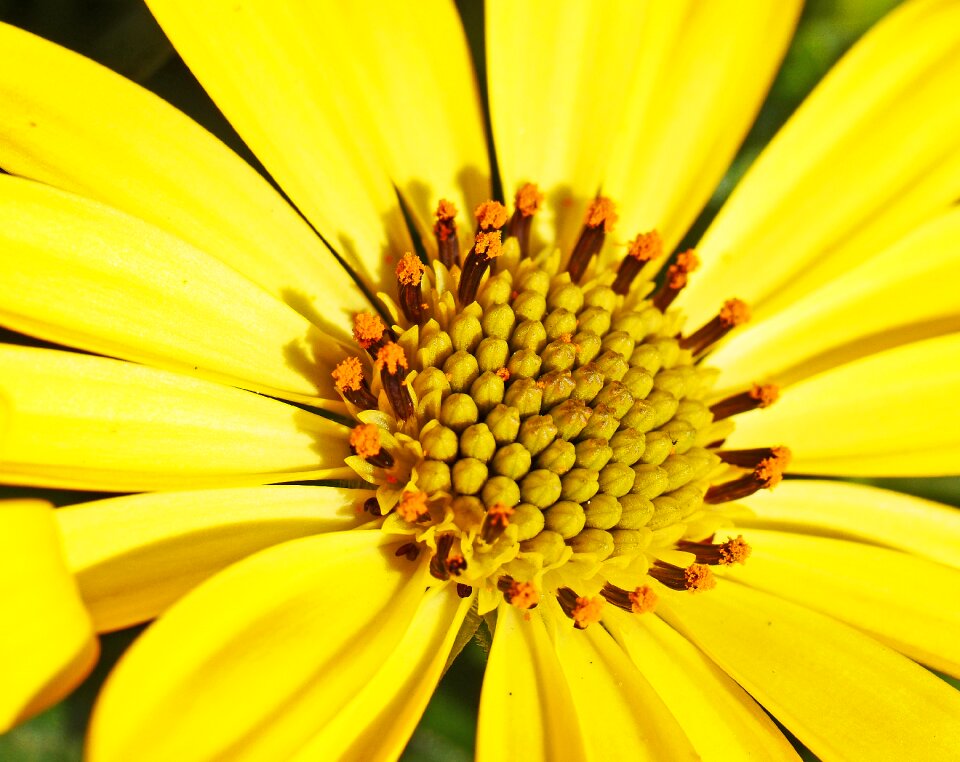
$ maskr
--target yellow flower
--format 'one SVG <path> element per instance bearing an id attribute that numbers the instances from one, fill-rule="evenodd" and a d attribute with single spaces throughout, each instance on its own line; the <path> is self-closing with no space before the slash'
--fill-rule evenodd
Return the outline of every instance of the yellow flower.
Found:
<path id="1" fill-rule="evenodd" d="M 777 67 L 799 10 L 797 2 L 487 3 L 487 69 L 497 170 L 513 209 L 493 202 L 480 106 L 459 19 L 449 3 L 149 2 L 185 61 L 299 212 L 218 141 L 162 101 L 86 60 L 9 26 L 0 32 L 0 278 L 0 320 L 8 328 L 92 353 L 0 345 L 0 480 L 16 485 L 136 493 L 62 508 L 21 500 L 0 510 L 5 680 L 0 692 L 0 726 L 6 728 L 59 699 L 93 664 L 96 634 L 158 618 L 125 655 L 103 689 L 88 736 L 90 760 L 393 758 L 403 749 L 447 661 L 485 616 L 494 633 L 479 710 L 478 758 L 774 759 L 795 755 L 767 711 L 823 759 L 950 759 L 960 747 L 960 696 L 915 662 L 960 676 L 960 519 L 948 508 L 881 490 L 819 479 L 779 479 L 792 451 L 791 475 L 937 475 L 957 472 L 960 443 L 958 296 L 960 5 L 942 0 L 912 0 L 856 45 L 757 161 L 696 248 L 668 259 L 728 165 Z M 431 266 L 408 255 L 417 239 Z"/>

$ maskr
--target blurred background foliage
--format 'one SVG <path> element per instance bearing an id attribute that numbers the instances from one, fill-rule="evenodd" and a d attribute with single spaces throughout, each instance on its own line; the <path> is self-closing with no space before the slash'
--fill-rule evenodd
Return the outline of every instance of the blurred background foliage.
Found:
<path id="1" fill-rule="evenodd" d="M 0 19 L 32 31 L 90 57 L 154 91 L 196 119 L 259 168 L 256 161 L 205 94 L 170 45 L 140 0 L 0 0 Z M 758 153 L 833 63 L 868 28 L 901 0 L 809 0 L 781 71 L 764 106 L 735 161 L 690 234 L 691 243 L 698 237 Z M 139 632 L 139 627 L 103 638 L 103 657 L 93 675 L 68 700 L 0 738 L 0 760 L 7 762 L 74 762 L 81 759 L 83 734 L 97 692 L 110 667 Z M 470 644 L 443 679 L 404 755 L 404 759 L 452 762 L 471 759 L 485 653 L 479 645 Z M 960 506 L 960 478 L 869 480 L 875 484 Z M 479 72 L 483 72 L 483 9 L 481 0 L 458 0 Z M 61 492 L 45 495 L 55 503 L 63 504 L 89 498 L 86 494 Z M 0 490 L 0 495 L 36 494 L 36 490 Z"/>

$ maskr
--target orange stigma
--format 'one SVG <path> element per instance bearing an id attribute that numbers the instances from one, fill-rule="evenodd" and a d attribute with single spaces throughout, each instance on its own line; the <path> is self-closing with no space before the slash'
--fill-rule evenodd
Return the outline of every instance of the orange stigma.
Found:
<path id="1" fill-rule="evenodd" d="M 641 262 L 648 262 L 662 257 L 662 239 L 656 229 L 640 234 L 630 243 L 628 253 L 629 256 Z"/>
<path id="2" fill-rule="evenodd" d="M 408 364 L 406 356 L 402 347 L 394 342 L 389 342 L 378 350 L 377 356 L 375 364 L 377 369 L 382 371 L 386 367 L 389 374 L 393 375 L 397 374 L 399 368 L 408 369 Z"/>
<path id="3" fill-rule="evenodd" d="M 351 432 L 349 439 L 349 443 L 352 450 L 360 457 L 365 459 L 377 456 L 381 451 L 380 430 L 375 424 L 358 424 Z"/>
<path id="4" fill-rule="evenodd" d="M 425 268 L 423 264 L 417 256 L 408 251 L 401 259 L 396 268 L 396 275 L 400 283 L 404 285 L 416 286 L 420 284 Z"/>
<path id="5" fill-rule="evenodd" d="M 475 252 L 479 255 L 484 255 L 487 260 L 499 257 L 502 253 L 501 234 L 498 230 L 490 233 L 480 233 L 476 236 L 475 245 Z"/>
<path id="6" fill-rule="evenodd" d="M 654 610 L 658 601 L 658 596 L 650 586 L 644 585 L 637 588 L 628 594 L 628 598 L 631 605 L 631 612 L 638 614 L 648 613 Z"/>
<path id="7" fill-rule="evenodd" d="M 735 298 L 725 301 L 720 311 L 719 317 L 722 324 L 727 327 L 733 327 L 741 325 L 749 321 L 750 317 L 750 311 L 748 305 L 741 300 Z"/>
<path id="8" fill-rule="evenodd" d="M 386 326 L 382 319 L 376 314 L 369 312 L 360 312 L 355 316 L 354 321 L 353 336 L 357 343 L 364 349 L 368 349 L 381 340 L 386 330 Z"/>
<path id="9" fill-rule="evenodd" d="M 477 206 L 474 213 L 479 227 L 481 231 L 485 231 L 498 230 L 505 225 L 508 217 L 508 211 L 506 207 L 499 202 L 490 200 L 483 202 Z"/>
<path id="10" fill-rule="evenodd" d="M 525 217 L 529 217 L 535 214 L 540 208 L 545 198 L 545 194 L 539 191 L 538 186 L 533 183 L 526 183 L 519 189 L 515 195 L 515 205 L 517 210 Z"/>
<path id="11" fill-rule="evenodd" d="M 528 610 L 536 606 L 539 601 L 539 592 L 533 583 L 529 582 L 522 582 L 515 580 L 508 576 L 504 576 L 499 579 L 497 585 L 498 589 L 502 592 L 507 603 L 516 607 L 522 610 Z"/>
<path id="12" fill-rule="evenodd" d="M 754 472 L 757 478 L 762 482 L 764 487 L 771 489 L 777 485 L 781 480 L 786 469 L 790 462 L 792 456 L 789 448 L 781 446 L 771 448 L 772 455 L 760 461 L 756 467 Z"/>
<path id="13" fill-rule="evenodd" d="M 773 384 L 754 384 L 749 392 L 750 397 L 758 402 L 758 407 L 763 408 L 768 407 L 778 400 L 779 396 L 779 389 L 777 385 Z"/>
<path id="14" fill-rule="evenodd" d="M 362 365 L 359 359 L 355 357 L 348 357 L 339 363 L 331 373 L 334 380 L 337 391 L 342 392 L 359 390 L 363 382 L 363 372 Z"/>
<path id="15" fill-rule="evenodd" d="M 397 506 L 397 513 L 404 520 L 410 523 L 414 523 L 423 516 L 428 515 L 429 511 L 427 504 L 427 493 L 422 491 L 404 491 Z"/>
<path id="16" fill-rule="evenodd" d="M 457 210 L 456 206 L 450 201 L 446 199 L 440 199 L 435 215 L 439 223 L 440 222 L 449 222 L 456 218 Z"/>
<path id="17" fill-rule="evenodd" d="M 584 220 L 584 225 L 591 228 L 597 228 L 602 225 L 605 233 L 611 232 L 618 218 L 615 205 L 611 199 L 600 196 L 589 203 Z"/>
<path id="18" fill-rule="evenodd" d="M 716 581 L 711 569 L 706 564 L 695 563 L 684 570 L 684 579 L 686 589 L 692 592 L 701 592 L 713 589 L 716 585 Z"/>

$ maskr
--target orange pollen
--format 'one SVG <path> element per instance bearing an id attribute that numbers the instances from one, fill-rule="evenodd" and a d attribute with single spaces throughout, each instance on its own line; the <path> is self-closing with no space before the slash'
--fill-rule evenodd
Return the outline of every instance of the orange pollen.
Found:
<path id="1" fill-rule="evenodd" d="M 354 391 L 361 388 L 363 381 L 363 370 L 362 365 L 359 359 L 355 357 L 348 357 L 338 364 L 331 374 L 335 382 L 335 387 L 339 392 Z"/>
<path id="2" fill-rule="evenodd" d="M 613 201 L 605 197 L 598 197 L 589 204 L 585 217 L 584 223 L 587 227 L 596 228 L 603 224 L 605 233 L 611 232 L 618 218 Z"/>
<path id="3" fill-rule="evenodd" d="M 605 602 L 603 598 L 596 596 L 591 598 L 583 597 L 576 598 L 576 604 L 571 611 L 571 615 L 577 627 L 583 629 L 592 624 L 600 621 L 603 607 Z"/>
<path id="4" fill-rule="evenodd" d="M 510 379 L 511 375 L 510 371 L 506 367 L 502 367 L 497 369 L 495 373 L 500 378 L 504 381 L 508 381 Z"/>
<path id="5" fill-rule="evenodd" d="M 501 234 L 498 230 L 490 233 L 480 233 L 476 236 L 475 247 L 475 253 L 484 255 L 488 259 L 493 259 L 500 256 L 502 252 Z"/>
<path id="6" fill-rule="evenodd" d="M 675 263 L 687 272 L 692 272 L 698 268 L 700 263 L 693 248 L 678 254 Z"/>
<path id="7" fill-rule="evenodd" d="M 454 219 L 457 213 L 456 206 L 450 201 L 446 199 L 440 199 L 435 215 L 436 214 L 438 221 L 449 221 Z"/>
<path id="8" fill-rule="evenodd" d="M 572 343 L 573 338 L 572 334 L 568 332 L 569 333 L 564 333 L 559 336 L 559 340 L 563 343 L 567 344 Z"/>
<path id="9" fill-rule="evenodd" d="M 408 252 L 401 259 L 396 268 L 396 275 L 400 283 L 404 285 L 415 286 L 420 284 L 425 267 L 416 255 Z"/>
<path id="10" fill-rule="evenodd" d="M 392 376 L 397 373 L 399 368 L 408 369 L 408 363 L 403 348 L 394 342 L 389 342 L 378 350 L 377 357 L 375 364 L 378 370 L 383 370 L 385 366 Z"/>
<path id="11" fill-rule="evenodd" d="M 772 456 L 764 459 L 759 462 L 754 471 L 755 476 L 763 483 L 766 488 L 770 489 L 776 486 L 782 479 L 783 474 L 789 464 L 792 456 L 789 448 L 781 446 L 771 448 Z"/>
<path id="12" fill-rule="evenodd" d="M 360 457 L 365 459 L 378 455 L 382 449 L 380 439 L 380 432 L 378 427 L 373 424 L 360 424 L 351 431 L 349 439 L 349 443 L 354 452 Z"/>
<path id="13" fill-rule="evenodd" d="M 508 588 L 505 592 L 505 597 L 510 604 L 522 610 L 528 610 L 537 604 L 539 599 L 539 594 L 536 587 L 530 582 L 519 582 L 515 580 L 510 583 Z"/>
<path id="14" fill-rule="evenodd" d="M 484 202 L 477 206 L 474 213 L 478 224 L 482 230 L 496 230 L 504 226 L 508 218 L 508 211 L 506 207 L 499 202 L 493 200 Z"/>
<path id="15" fill-rule="evenodd" d="M 736 538 L 728 540 L 720 545 L 720 562 L 724 565 L 731 565 L 735 563 L 743 564 L 749 557 L 752 551 L 751 547 L 741 535 Z"/>
<path id="16" fill-rule="evenodd" d="M 422 491 L 404 491 L 397 506 L 397 514 L 404 520 L 411 523 L 416 521 L 423 516 L 428 514 L 429 510 L 427 504 L 427 493 Z"/>
<path id="17" fill-rule="evenodd" d="M 688 271 L 674 264 L 667 269 L 667 281 L 670 288 L 674 291 L 678 291 L 684 288 L 688 281 Z"/>
<path id="18" fill-rule="evenodd" d="M 654 590 L 649 586 L 643 585 L 628 594 L 628 598 L 630 602 L 633 613 L 640 614 L 647 613 L 653 611 L 658 601 L 658 597 Z"/>
<path id="19" fill-rule="evenodd" d="M 487 510 L 487 521 L 493 526 L 500 528 L 505 528 L 509 523 L 512 516 L 515 512 L 513 508 L 501 503 L 496 503 Z"/>
<path id="20" fill-rule="evenodd" d="M 642 262 L 645 262 L 657 259 L 662 256 L 662 240 L 659 234 L 655 229 L 651 231 L 637 235 L 635 239 L 630 243 L 628 255 Z"/>
<path id="21" fill-rule="evenodd" d="M 523 216 L 528 217 L 534 215 L 540 208 L 545 198 L 545 194 L 539 191 L 538 186 L 533 183 L 525 183 L 515 195 L 515 204 L 517 208 Z"/>
<path id="22" fill-rule="evenodd" d="M 779 389 L 777 385 L 773 384 L 754 384 L 749 392 L 750 397 L 759 402 L 758 407 L 763 408 L 768 407 L 778 400 L 779 396 Z"/>
<path id="23" fill-rule="evenodd" d="M 362 312 L 355 315 L 353 332 L 354 338 L 362 348 L 367 349 L 381 339 L 386 330 L 386 326 L 382 319 L 374 313 L 366 312 Z"/>
<path id="24" fill-rule="evenodd" d="M 750 318 L 750 311 L 746 303 L 738 299 L 730 299 L 725 302 L 720 310 L 719 317 L 722 324 L 726 327 L 733 327 L 741 325 L 747 322 Z"/>
<path id="25" fill-rule="evenodd" d="M 695 563 L 684 570 L 684 580 L 686 588 L 693 592 L 700 592 L 712 589 L 716 586 L 716 581 L 709 566 L 699 563 Z"/>

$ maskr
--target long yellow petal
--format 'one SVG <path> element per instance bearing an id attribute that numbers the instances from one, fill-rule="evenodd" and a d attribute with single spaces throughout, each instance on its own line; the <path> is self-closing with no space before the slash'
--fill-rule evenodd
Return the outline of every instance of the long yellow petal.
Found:
<path id="1" fill-rule="evenodd" d="M 471 598 L 459 599 L 452 584 L 429 592 L 422 602 L 408 630 L 384 660 L 381 669 L 349 699 L 323 731 L 299 752 L 295 760 L 335 759 L 372 761 L 398 759 L 415 728 L 440 678 L 458 630 L 472 602 Z"/>
<path id="2" fill-rule="evenodd" d="M 372 492 L 330 487 L 275 486 L 138 494 L 74 505 L 56 510 L 56 518 L 63 536 L 68 566 L 77 579 L 82 596 L 98 632 L 116 630 L 154 618 L 199 583 L 230 564 L 267 547 L 300 537 L 352 528 L 361 521 L 360 505 Z"/>
<path id="3" fill-rule="evenodd" d="M 0 322 L 21 331 L 102 354 L 108 354 L 325 407 L 342 408 L 328 371 L 344 354 L 343 348 L 290 308 L 220 262 L 146 223 L 94 202 L 30 181 L 0 176 L 0 278 L 5 286 L 0 298 Z"/>
<path id="4" fill-rule="evenodd" d="M 398 560 L 381 532 L 360 531 L 335 533 L 296 540 L 264 550 L 211 578 L 172 607 L 126 653 L 104 687 L 91 722 L 88 755 L 92 762 L 116 760 L 231 759 L 286 759 L 301 748 L 378 669 L 404 635 L 423 595 L 427 569 Z"/>
<path id="5" fill-rule="evenodd" d="M 380 129 L 389 129 L 395 115 L 381 112 L 371 113 L 354 87 L 371 85 L 353 68 L 362 66 L 357 40 L 365 31 L 324 24 L 323 11 L 307 3 L 274 3 L 263 0 L 215 0 L 199 3 L 176 0 L 150 0 L 148 6 L 204 88 L 283 190 L 325 238 L 370 285 L 389 281 L 394 276 L 386 254 L 398 255 L 412 247 L 394 188 L 374 138 Z"/>
<path id="6" fill-rule="evenodd" d="M 253 169 L 197 124 L 154 95 L 93 62 L 14 27 L 0 23 L 0 112 L 0 166 L 12 173 L 28 177 L 95 199 L 149 222 L 217 258 L 327 328 L 349 330 L 353 313 L 369 307 L 359 289 L 311 229 Z"/>
<path id="7" fill-rule="evenodd" d="M 692 644 L 655 616 L 638 616 L 615 610 L 605 612 L 603 622 L 679 722 L 702 759 L 723 762 L 732 759 L 798 760 L 796 752 L 776 726 L 748 694 Z"/>
<path id="8" fill-rule="evenodd" d="M 741 533 L 754 549 L 746 565 L 729 569 L 730 578 L 783 597 L 851 624 L 910 657 L 941 671 L 960 677 L 960 611 L 954 602 L 960 601 L 960 571 L 897 551 L 842 540 L 744 528 Z"/>
<path id="9" fill-rule="evenodd" d="M 693 2 L 646 3 L 646 17 L 640 29 L 624 29 L 619 33 L 633 36 L 640 60 L 619 79 L 627 105 L 621 123 L 607 126 L 613 146 L 603 180 L 603 191 L 618 202 L 621 215 L 619 226 L 623 238 L 657 227 L 668 250 L 674 248 L 717 186 L 755 117 L 789 43 L 802 4 L 799 0 L 771 3 L 766 0 L 716 0 L 706 3 Z"/>
<path id="10" fill-rule="evenodd" d="M 800 108 L 749 171 L 698 247 L 704 264 L 678 302 L 689 312 L 693 325 L 708 319 L 725 299 L 736 295 L 752 304 L 757 317 L 804 294 L 869 257 L 953 204 L 960 190 L 960 100 L 955 97 L 960 84 L 960 6 L 950 0 L 915 0 L 907 2 L 866 35 L 846 56 Z"/>
<path id="11" fill-rule="evenodd" d="M 556 240 L 569 247 L 581 223 L 585 205 L 598 192 L 613 136 L 620 127 L 624 108 L 625 74 L 637 64 L 641 47 L 636 37 L 645 22 L 645 4 L 613 1 L 556 3 L 545 0 L 518 3 L 507 0 L 491 0 L 485 5 L 488 84 L 493 136 L 505 194 L 510 198 L 524 181 L 536 182 L 547 195 L 547 207 L 537 215 L 538 232 L 547 244 Z"/>
<path id="12" fill-rule="evenodd" d="M 0 644 L 0 661 L 3 665 L 3 681 L 0 690 L 0 733 L 57 702 L 81 682 L 97 660 L 98 648 L 89 617 L 78 594 L 77 587 L 64 562 L 62 545 L 50 505 L 40 501 L 17 500 L 0 502 Z"/>
<path id="13" fill-rule="evenodd" d="M 755 518 L 738 518 L 736 524 L 856 540 L 899 549 L 960 569 L 960 513 L 955 508 L 888 490 L 842 482 L 807 480 L 787 480 L 771 491 L 761 491 L 743 501 L 755 514 Z"/>
<path id="14" fill-rule="evenodd" d="M 591 626 L 584 631 L 575 630 L 571 623 L 555 628 L 554 641 L 558 657 L 569 685 L 578 716 L 585 730 L 584 736 L 588 759 L 600 761 L 615 759 L 648 760 L 694 760 L 700 758 L 678 722 L 663 701 L 603 627 Z M 602 727 L 610 732 L 598 732 Z"/>
<path id="15" fill-rule="evenodd" d="M 0 482 L 109 491 L 129 491 L 238 485 L 327 478 L 348 478 L 352 472 L 342 464 L 348 453 L 345 428 L 321 417 L 277 401 L 205 381 L 116 360 L 36 348 L 0 344 Z"/>
<path id="16" fill-rule="evenodd" d="M 747 447 L 783 443 L 790 447 L 794 456 L 791 470 L 816 474 L 937 476 L 960 472 L 960 406 L 955 401 L 960 382 L 960 332 L 891 349 L 814 376 L 787 388 L 775 406 L 738 416 L 736 432 L 727 440 L 730 447 Z"/>
<path id="17" fill-rule="evenodd" d="M 960 295 L 955 284 L 960 281 L 960 256 L 955 245 L 960 238 L 960 210 L 954 209 L 938 216 L 873 258 L 759 323 L 748 325 L 710 357 L 710 363 L 722 371 L 717 387 L 734 388 L 759 380 L 772 380 L 782 385 L 792 383 L 824 369 L 875 352 L 924 336 L 960 330 Z"/>
<path id="18" fill-rule="evenodd" d="M 507 759 L 559 759 L 586 760 L 585 737 L 578 716 L 569 687 L 540 612 L 536 610 L 525 613 L 503 603 L 499 608 L 493 642 L 485 672 L 479 710 L 476 756 L 479 762 L 489 762 Z"/>
<path id="19" fill-rule="evenodd" d="M 770 595 L 733 583 L 721 581 L 713 591 L 697 596 L 682 595 L 659 601 L 658 613 L 709 656 L 821 759 L 902 759 L 951 760 L 960 744 L 960 693 L 913 662 L 851 628 L 825 616 Z"/>

